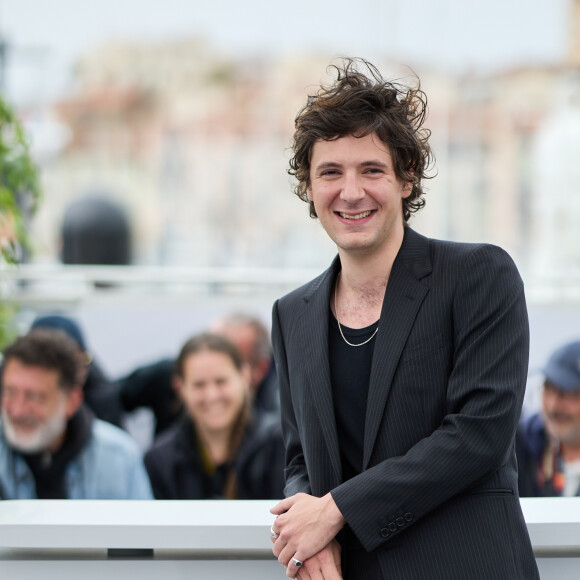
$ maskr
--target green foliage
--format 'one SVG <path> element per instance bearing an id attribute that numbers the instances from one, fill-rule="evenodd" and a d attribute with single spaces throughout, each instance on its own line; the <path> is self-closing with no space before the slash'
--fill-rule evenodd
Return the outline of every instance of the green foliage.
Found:
<path id="1" fill-rule="evenodd" d="M 18 262 L 22 249 L 30 249 L 30 241 L 27 231 L 25 218 L 35 212 L 40 199 L 40 187 L 37 169 L 31 157 L 29 146 L 23 127 L 13 111 L 0 96 L 0 349 L 12 338 L 13 333 L 10 322 L 15 310 L 15 305 L 6 303 L 3 295 L 6 287 L 5 274 L 6 269 L 15 266 Z"/>

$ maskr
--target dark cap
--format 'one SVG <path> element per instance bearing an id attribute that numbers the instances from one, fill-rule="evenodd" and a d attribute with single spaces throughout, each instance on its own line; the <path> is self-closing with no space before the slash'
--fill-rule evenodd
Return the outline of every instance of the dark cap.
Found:
<path id="1" fill-rule="evenodd" d="M 573 391 L 580 390 L 580 341 L 576 341 L 565 345 L 556 350 L 550 357 L 543 371 L 545 378 L 564 391 Z"/>
<path id="2" fill-rule="evenodd" d="M 39 317 L 32 323 L 31 328 L 52 328 L 59 329 L 65 332 L 68 336 L 74 340 L 81 350 L 86 351 L 86 347 L 83 335 L 77 323 L 70 318 L 60 315 L 50 315 Z"/>

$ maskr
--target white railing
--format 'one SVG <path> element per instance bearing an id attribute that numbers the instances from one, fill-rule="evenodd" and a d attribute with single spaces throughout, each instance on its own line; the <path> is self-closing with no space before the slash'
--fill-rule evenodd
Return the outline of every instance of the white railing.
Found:
<path id="1" fill-rule="evenodd" d="M 99 300 L 118 301 L 137 296 L 151 299 L 180 298 L 192 299 L 199 296 L 226 297 L 237 296 L 280 295 L 308 281 L 320 273 L 320 269 L 216 268 L 159 267 L 147 266 L 69 266 L 55 264 L 51 265 L 24 265 L 17 268 L 5 268 L 0 271 L 0 292 L 4 300 L 15 300 L 23 307 L 56 304 L 65 307 Z"/>
<path id="2" fill-rule="evenodd" d="M 171 580 L 179 578 L 222 579 L 285 579 L 284 571 L 272 555 L 269 531 L 273 518 L 269 511 L 273 501 L 33 501 L 0 501 L 0 577 L 22 580 L 44 578 L 74 578 L 93 579 L 138 578 L 142 580 Z M 580 567 L 580 498 L 524 498 L 521 502 L 542 580 L 577 580 Z"/>
<path id="3" fill-rule="evenodd" d="M 0 268 L 0 278 L 5 299 L 17 299 L 22 305 L 50 302 L 56 298 L 65 302 L 78 303 L 104 294 L 117 297 L 136 293 L 157 296 L 188 294 L 223 295 L 252 295 L 257 293 L 282 293 L 301 285 L 319 274 L 323 268 L 216 268 L 153 266 L 84 266 L 48 264 L 44 265 L 24 265 L 8 268 Z M 569 302 L 576 304 L 580 303 L 580 275 L 526 279 L 526 292 L 529 303 L 542 304 Z"/>

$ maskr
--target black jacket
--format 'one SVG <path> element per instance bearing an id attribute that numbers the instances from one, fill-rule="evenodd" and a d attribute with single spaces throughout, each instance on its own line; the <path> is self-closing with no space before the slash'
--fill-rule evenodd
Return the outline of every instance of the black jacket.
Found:
<path id="1" fill-rule="evenodd" d="M 173 388 L 173 380 L 175 361 L 171 359 L 163 359 L 153 363 L 140 367 L 118 381 L 118 386 L 120 397 L 120 402 L 124 411 L 130 412 L 142 407 L 150 409 L 155 417 L 155 435 L 159 436 L 162 432 L 174 425 L 182 415 L 182 405 Z"/>
<path id="2" fill-rule="evenodd" d="M 111 423 L 122 428 L 122 410 L 117 387 L 111 382 L 97 363 L 93 361 L 90 366 L 83 388 L 84 394 L 84 400 L 86 404 L 93 412 L 97 418 Z"/>
<path id="3" fill-rule="evenodd" d="M 347 481 L 343 481 L 339 441 L 335 419 L 328 350 L 329 306 L 339 265 L 338 259 L 326 273 L 274 304 L 272 333 L 280 390 L 283 428 L 286 447 L 286 496 L 302 491 L 320 497 L 329 491 L 354 534 L 369 553 L 374 550 L 386 577 L 395 578 L 532 580 L 539 577 L 517 492 L 517 471 L 514 439 L 524 394 L 528 363 L 528 324 L 523 285 L 512 260 L 499 248 L 487 245 L 469 245 L 430 240 L 406 227 L 404 240 L 392 267 L 383 302 L 378 333 L 375 339 L 364 431 L 363 472 Z M 369 578 L 362 572 L 351 578 Z"/>
<path id="4" fill-rule="evenodd" d="M 204 471 L 196 442 L 195 430 L 190 419 L 185 417 L 173 427 L 159 437 L 145 456 L 144 460 L 156 499 L 216 499 L 216 495 L 211 491 L 211 483 Z M 257 412 L 247 428 L 233 463 L 237 476 L 238 499 L 278 499 L 283 497 L 284 475 L 284 449 L 279 421 L 270 415 Z"/>

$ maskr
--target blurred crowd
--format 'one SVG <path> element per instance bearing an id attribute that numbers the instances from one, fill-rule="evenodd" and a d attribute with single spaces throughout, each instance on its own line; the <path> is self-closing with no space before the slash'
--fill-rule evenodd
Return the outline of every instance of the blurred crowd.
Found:
<path id="1" fill-rule="evenodd" d="M 73 318 L 59 314 L 38 317 L 27 332 L 4 350 L 1 371 L 0 471 L 0 499 L 275 499 L 284 496 L 284 449 L 280 422 L 278 386 L 268 331 L 258 317 L 243 313 L 232 313 L 213 322 L 206 331 L 189 338 L 173 359 L 157 360 L 133 370 L 127 376 L 110 379 L 90 353 L 83 331 Z M 543 368 L 541 409 L 522 417 L 516 436 L 520 496 L 575 496 L 580 494 L 580 340 L 563 345 L 551 355 Z M 154 419 L 153 443 L 143 452 L 138 443 L 124 427 L 134 410 L 148 408 Z"/>
<path id="2" fill-rule="evenodd" d="M 4 350 L 1 370 L 0 497 L 4 499 L 275 499 L 283 496 L 284 450 L 280 425 L 278 389 L 268 330 L 256 316 L 234 313 L 215 321 L 206 331 L 189 339 L 173 359 L 158 360 L 134 370 L 128 376 L 111 379 L 91 354 L 79 324 L 71 317 L 56 314 L 37 318 L 27 332 Z M 133 410 L 147 408 L 154 418 L 154 441 L 144 454 L 131 434 L 124 429 Z"/>

